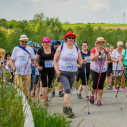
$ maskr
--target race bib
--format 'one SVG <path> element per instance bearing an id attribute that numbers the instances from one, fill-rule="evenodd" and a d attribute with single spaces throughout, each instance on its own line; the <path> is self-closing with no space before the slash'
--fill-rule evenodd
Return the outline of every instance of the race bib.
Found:
<path id="1" fill-rule="evenodd" d="M 86 56 L 85 59 L 87 62 L 88 63 L 90 63 L 91 59 L 90 60 L 90 56 Z"/>
<path id="2" fill-rule="evenodd" d="M 20 63 L 26 63 L 28 59 L 28 57 L 26 56 L 19 56 L 20 58 L 19 57 Z"/>
<path id="3" fill-rule="evenodd" d="M 53 67 L 53 60 L 45 60 L 45 68 L 48 68 Z"/>
<path id="4" fill-rule="evenodd" d="M 74 62 L 69 62 L 65 63 L 65 69 L 73 69 L 74 67 Z"/>
<path id="5" fill-rule="evenodd" d="M 98 71 L 105 71 L 106 70 L 106 66 L 104 65 L 98 65 Z"/>

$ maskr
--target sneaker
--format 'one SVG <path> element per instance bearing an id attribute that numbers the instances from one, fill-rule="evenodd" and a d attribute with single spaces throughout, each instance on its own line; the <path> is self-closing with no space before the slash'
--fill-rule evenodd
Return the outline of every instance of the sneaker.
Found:
<path id="1" fill-rule="evenodd" d="M 75 88 L 78 90 L 78 87 Z"/>
<path id="2" fill-rule="evenodd" d="M 112 86 L 108 86 L 112 89 L 114 88 Z"/>
<path id="3" fill-rule="evenodd" d="M 55 91 L 53 91 L 51 95 L 51 98 L 55 97 Z"/>
<path id="4" fill-rule="evenodd" d="M 32 93 L 32 98 L 36 97 L 35 96 L 35 93 Z"/>
<path id="5" fill-rule="evenodd" d="M 59 97 L 63 97 L 64 95 L 63 91 L 59 91 Z"/>
<path id="6" fill-rule="evenodd" d="M 124 87 L 119 88 L 124 91 L 127 89 Z"/>
<path id="7" fill-rule="evenodd" d="M 94 97 L 93 95 L 92 97 L 90 93 L 90 102 L 92 104 L 94 104 Z"/>
<path id="8" fill-rule="evenodd" d="M 114 90 L 114 91 L 118 91 L 118 90 L 117 86 Z"/>
<path id="9" fill-rule="evenodd" d="M 111 90 L 111 87 L 109 86 L 105 88 L 108 90 Z"/>
<path id="10" fill-rule="evenodd" d="M 41 93 L 40 98 L 43 98 L 43 95 Z"/>
<path id="11" fill-rule="evenodd" d="M 68 115 L 70 119 L 72 116 L 74 116 L 74 114 L 72 110 L 72 108 L 67 109 L 67 107 L 65 107 L 64 112 L 64 113 Z"/>
<path id="12" fill-rule="evenodd" d="M 90 100 L 88 95 L 87 97 L 86 95 L 85 100 L 88 101 Z"/>
<path id="13" fill-rule="evenodd" d="M 82 98 L 81 94 L 77 93 L 77 95 L 78 99 L 82 99 Z"/>
<path id="14" fill-rule="evenodd" d="M 97 105 L 99 106 L 103 105 L 101 103 L 101 100 L 97 100 Z"/>

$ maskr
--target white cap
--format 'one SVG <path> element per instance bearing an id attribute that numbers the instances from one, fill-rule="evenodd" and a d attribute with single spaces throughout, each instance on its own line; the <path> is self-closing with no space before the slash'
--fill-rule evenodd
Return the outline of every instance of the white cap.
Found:
<path id="1" fill-rule="evenodd" d="M 30 38 L 26 38 L 28 37 L 24 34 L 21 35 L 19 40 L 22 40 L 27 39 L 28 40 Z"/>

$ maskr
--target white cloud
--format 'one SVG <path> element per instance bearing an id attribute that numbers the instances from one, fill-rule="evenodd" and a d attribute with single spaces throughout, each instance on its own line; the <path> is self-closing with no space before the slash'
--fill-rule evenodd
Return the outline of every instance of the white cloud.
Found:
<path id="1" fill-rule="evenodd" d="M 86 0 L 88 8 L 92 10 L 105 10 L 105 8 L 108 12 L 109 8 L 109 0 L 104 0 L 106 1 L 102 0 Z"/>

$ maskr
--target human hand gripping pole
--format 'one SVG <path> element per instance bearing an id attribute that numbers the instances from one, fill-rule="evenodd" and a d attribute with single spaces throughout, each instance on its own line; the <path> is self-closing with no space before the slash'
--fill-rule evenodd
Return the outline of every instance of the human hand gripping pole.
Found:
<path id="1" fill-rule="evenodd" d="M 84 64 L 84 66 L 85 78 L 86 84 L 87 96 L 88 98 L 88 92 L 87 83 L 86 70 L 86 64 Z M 88 115 L 90 115 L 88 102 L 87 100 L 88 110 Z"/>

